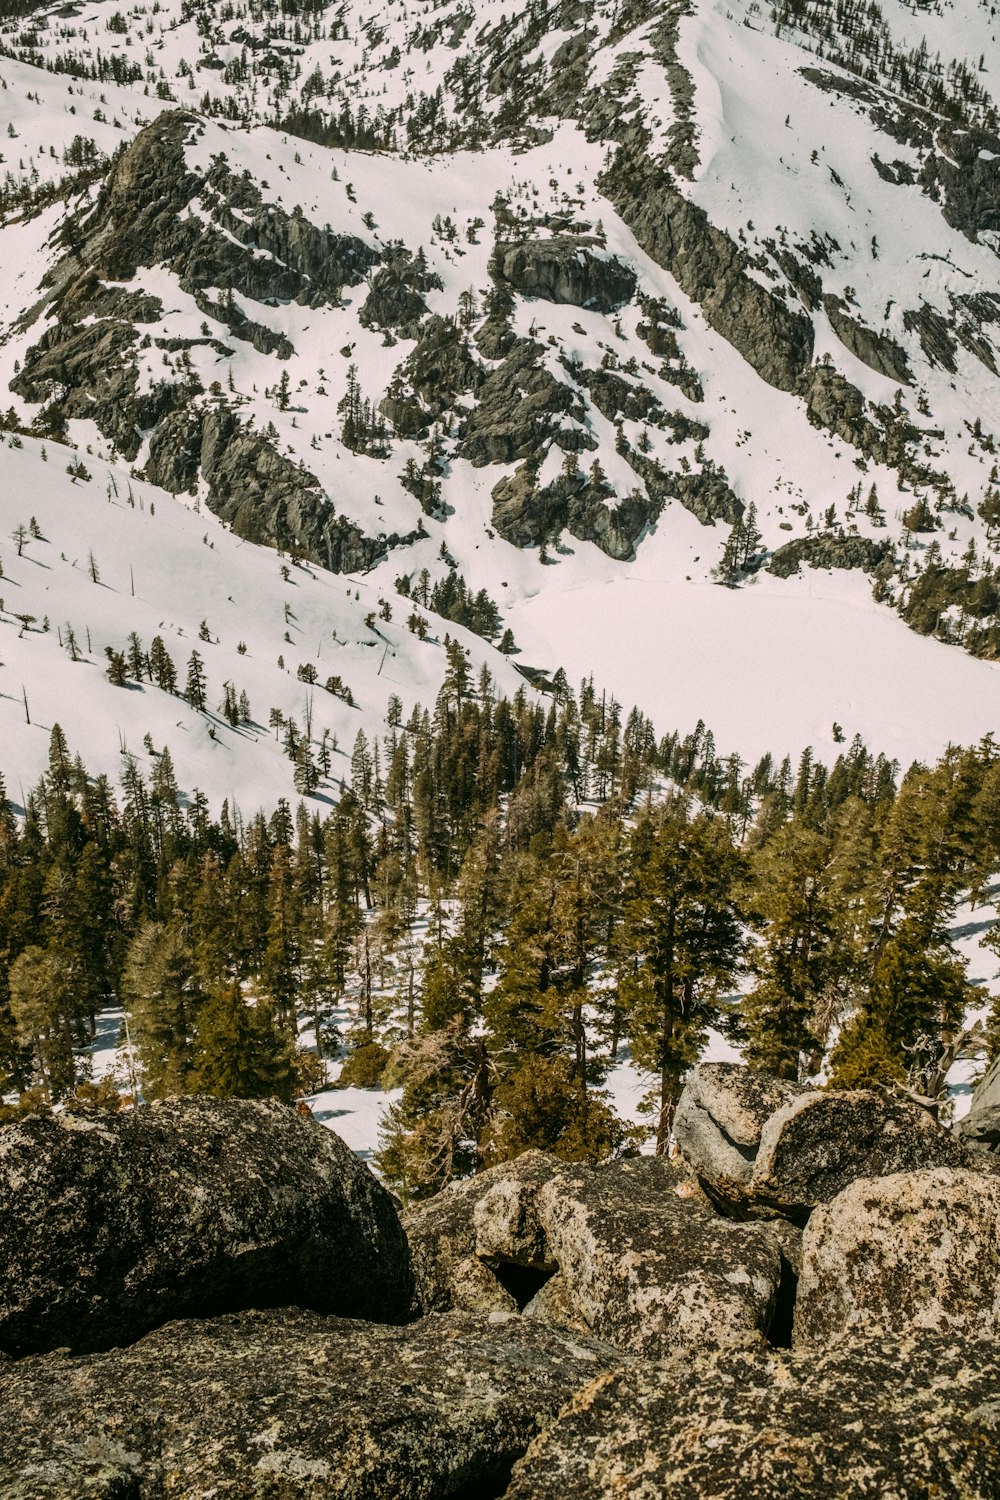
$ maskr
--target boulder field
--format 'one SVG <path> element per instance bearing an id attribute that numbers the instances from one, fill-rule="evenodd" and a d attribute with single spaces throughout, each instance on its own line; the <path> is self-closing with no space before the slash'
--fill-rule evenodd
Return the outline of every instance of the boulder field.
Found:
<path id="1" fill-rule="evenodd" d="M 529 1151 L 404 1211 L 334 1134 L 277 1103 L 173 1099 L 119 1117 L 90 1112 L 36 1117 L 0 1129 L 0 1494 L 7 1500 L 290 1500 L 341 1497 L 596 1500 L 857 1495 L 983 1499 L 1000 1495 L 1000 1157 L 994 1148 L 989 1090 L 971 1125 L 952 1133 L 911 1102 L 880 1093 L 809 1090 L 729 1064 L 694 1069 L 677 1112 L 675 1159 L 629 1158 L 592 1168 Z"/>

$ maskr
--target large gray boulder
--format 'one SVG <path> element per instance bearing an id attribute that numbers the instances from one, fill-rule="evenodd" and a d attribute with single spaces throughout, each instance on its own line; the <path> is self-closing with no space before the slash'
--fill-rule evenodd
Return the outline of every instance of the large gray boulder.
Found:
<path id="1" fill-rule="evenodd" d="M 517 1465 L 504 1500 L 624 1500 L 626 1496 L 681 1500 L 828 1500 L 835 1496 L 869 1496 L 897 1500 L 994 1500 L 1000 1490 L 1000 1375 L 995 1338 L 970 1341 L 923 1334 L 903 1343 L 869 1340 L 810 1355 L 727 1349 L 664 1365 L 607 1374 L 583 1389 Z"/>
<path id="2" fill-rule="evenodd" d="M 423 1313 L 457 1308 L 480 1312 L 515 1310 L 532 1297 L 543 1280 L 555 1271 L 535 1205 L 540 1187 L 565 1167 L 555 1158 L 538 1151 L 528 1151 L 512 1162 L 499 1164 L 478 1175 L 454 1183 L 404 1214 L 414 1275 L 416 1307 Z"/>
<path id="3" fill-rule="evenodd" d="M 893 1335 L 919 1329 L 950 1334 L 956 1342 L 963 1337 L 1000 1333 L 1000 1177 L 974 1171 L 939 1168 L 856 1181 L 812 1215 L 803 1236 L 802 1269 L 794 1320 L 795 1345 L 821 1344 L 860 1331 Z"/>
<path id="4" fill-rule="evenodd" d="M 411 1298 L 408 1246 L 392 1200 L 366 1167 L 335 1134 L 279 1103 L 190 1097 L 163 1101 L 123 1115 L 34 1116 L 0 1131 L 0 1348 L 16 1356 L 63 1346 L 89 1351 L 131 1341 L 167 1319 L 287 1303 L 391 1322 L 406 1317 Z"/>
<path id="5" fill-rule="evenodd" d="M 764 1341 L 778 1305 L 784 1260 L 779 1243 L 765 1225 L 738 1225 L 723 1219 L 682 1193 L 686 1184 L 681 1174 L 662 1158 L 641 1158 L 598 1170 L 579 1167 L 551 1179 L 538 1193 L 538 1214 L 544 1229 L 550 1258 L 560 1267 L 560 1303 L 575 1313 L 573 1322 L 623 1350 L 648 1358 L 663 1358 L 679 1347 Z M 554 1293 L 543 1294 L 532 1314 L 552 1316 Z"/>
<path id="6" fill-rule="evenodd" d="M 780 1107 L 807 1092 L 803 1086 L 733 1063 L 707 1063 L 696 1066 L 687 1078 L 675 1114 L 673 1128 L 678 1146 L 712 1200 L 729 1209 L 741 1204 L 749 1207 L 751 1179 L 763 1128 Z"/>
<path id="7" fill-rule="evenodd" d="M 798 1251 L 769 1225 L 737 1225 L 719 1217 L 702 1201 L 684 1169 L 661 1158 L 632 1158 L 595 1168 L 571 1164 L 534 1151 L 450 1187 L 404 1216 L 410 1241 L 418 1307 L 425 1311 L 459 1308 L 480 1312 L 521 1310 L 530 1319 L 591 1334 L 633 1355 L 660 1358 L 682 1343 L 760 1341 L 772 1331 Z"/>
<path id="8" fill-rule="evenodd" d="M 49 1354 L 0 1367 L 0 1493 L 8 1500 L 160 1500 L 166 1495 L 234 1500 L 318 1500 L 319 1496 L 350 1500 L 431 1500 L 499 1494 L 513 1462 L 574 1392 L 622 1361 L 601 1345 L 520 1319 L 482 1319 L 454 1313 L 401 1329 L 322 1317 L 314 1313 L 287 1309 L 169 1324 L 130 1347 L 81 1358 Z"/>
<path id="9" fill-rule="evenodd" d="M 682 1152 L 711 1200 L 724 1212 L 735 1217 L 766 1217 L 777 1213 L 803 1225 L 815 1205 L 828 1201 L 859 1177 L 875 1177 L 927 1167 L 968 1165 L 969 1155 L 959 1140 L 914 1102 L 876 1091 L 839 1091 L 808 1088 L 733 1064 L 706 1064 L 695 1068 L 687 1081 L 675 1117 L 675 1134 Z"/>

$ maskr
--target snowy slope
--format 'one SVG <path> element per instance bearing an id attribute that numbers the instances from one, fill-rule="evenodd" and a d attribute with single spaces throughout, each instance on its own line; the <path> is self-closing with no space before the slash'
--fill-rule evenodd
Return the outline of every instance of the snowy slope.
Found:
<path id="1" fill-rule="evenodd" d="M 811 569 L 722 589 L 714 579 L 731 528 L 669 499 L 623 560 L 565 531 L 551 547 L 516 546 L 497 532 L 494 491 L 522 462 L 473 463 L 461 447 L 462 424 L 479 400 L 469 392 L 435 426 L 443 504 L 429 515 L 400 480 L 406 463 L 425 464 L 428 438 L 393 434 L 388 458 L 348 451 L 337 410 L 354 366 L 362 393 L 377 405 L 417 342 L 359 321 L 375 268 L 336 302 L 271 299 L 244 305 L 256 324 L 291 347 L 286 357 L 240 340 L 193 296 L 170 263 L 143 265 L 132 284 L 159 299 L 163 315 L 143 324 L 138 389 L 191 376 L 203 389 L 194 406 L 220 400 L 314 478 L 335 509 L 369 538 L 400 537 L 361 580 L 295 569 L 296 589 L 283 585 L 277 560 L 235 540 L 208 514 L 209 486 L 156 502 L 156 519 L 116 502 L 67 532 L 70 505 L 42 484 L 34 507 L 51 546 L 71 560 L 50 607 L 37 570 L 2 543 L 8 617 L 16 587 L 39 614 L 90 626 L 102 645 L 172 627 L 183 658 L 205 617 L 220 643 L 205 647 L 211 694 L 233 680 L 264 724 L 271 706 L 303 718 L 300 659 L 344 676 L 362 707 L 352 712 L 317 689 L 315 715 L 348 752 L 357 724 L 377 724 L 388 690 L 428 700 L 440 679 L 442 652 L 381 621 L 390 654 L 378 678 L 383 643 L 363 623 L 384 598 L 404 617 L 394 582 L 455 563 L 470 585 L 495 597 L 529 664 L 587 674 L 653 715 L 661 732 L 706 721 L 723 751 L 834 754 L 833 721 L 902 761 L 989 733 L 998 719 L 997 667 L 906 629 L 893 611 L 933 543 L 943 561 L 991 560 L 992 532 L 977 510 L 994 487 L 1000 268 L 993 231 L 973 232 L 918 179 L 930 160 L 954 152 L 955 117 L 930 116 L 931 143 L 905 139 L 933 77 L 961 104 L 959 63 L 967 63 L 985 100 L 994 86 L 996 18 L 973 0 L 914 12 L 892 0 L 868 19 L 885 41 L 866 84 L 834 61 L 815 6 L 792 28 L 750 3 L 628 8 L 506 7 L 497 0 L 437 5 L 362 0 L 295 19 L 260 4 L 123 6 L 104 0 L 69 14 L 50 6 L 0 32 L 0 171 L 37 192 L 131 144 L 138 129 L 174 106 L 201 112 L 185 143 L 185 162 L 202 176 L 221 158 L 269 203 L 384 255 L 394 242 L 427 256 L 427 313 L 458 318 L 470 293 L 480 329 L 497 238 L 586 233 L 637 277 L 636 296 L 611 312 L 517 293 L 509 328 L 542 347 L 540 364 L 578 403 L 560 422 L 612 486 L 609 508 L 634 492 L 650 504 L 649 483 L 621 450 L 644 446 L 669 476 L 720 474 L 739 504 L 756 507 L 763 559 L 791 540 L 827 535 L 895 548 L 895 575 L 875 604 L 868 573 Z M 809 310 L 813 370 L 830 364 L 851 384 L 871 421 L 893 412 L 914 429 L 909 452 L 931 476 L 921 483 L 810 418 L 802 393 L 769 384 L 637 236 L 611 201 L 608 169 L 619 149 L 666 167 L 677 190 L 745 255 L 747 278 L 805 314 L 789 264 L 812 270 L 822 285 Z M 208 729 L 171 702 L 159 717 L 152 692 L 111 689 L 95 664 L 71 669 L 94 696 L 84 712 L 54 637 L 8 631 L 3 664 L 5 768 L 31 781 L 42 735 L 23 723 L 20 677 L 35 680 L 39 723 L 61 716 L 73 744 L 95 768 L 117 764 L 119 721 L 130 749 L 168 742 L 184 784 L 254 805 L 287 784 L 292 768 L 270 738 Z M 42 277 L 64 265 L 63 202 L 31 214 L 12 202 L 0 231 L 0 387 L 9 388 L 57 319 Z M 50 445 L 50 469 L 71 498 L 107 489 L 107 465 L 145 501 L 151 430 L 127 463 L 100 425 L 74 415 L 67 432 L 95 476 L 90 485 L 64 483 L 65 458 Z M 689 424 L 689 435 L 601 411 L 575 370 L 613 372 Z M 904 352 L 909 381 L 878 372 L 846 347 L 832 320 L 842 314 Z M 380 142 L 380 150 L 321 145 L 275 126 L 296 111 L 350 123 L 341 133 Z M 1 452 L 5 536 L 26 517 L 20 495 L 38 444 Z M 664 363 L 647 346 L 643 298 L 667 309 L 679 356 Z M 946 359 L 909 316 L 930 308 L 953 330 L 955 347 Z M 904 99 L 891 67 L 926 36 L 929 58 Z M 934 533 L 910 533 L 902 518 L 920 495 L 941 508 Z M 549 434 L 539 452 L 539 484 L 556 481 L 566 452 Z M 92 547 L 115 593 L 99 600 L 79 564 Z M 12 391 L 0 400 L 24 426 L 37 421 L 41 404 Z M 84 225 L 98 203 L 98 176 L 70 203 Z M 207 229 L 219 221 L 205 195 L 184 211 Z M 506 684 L 520 681 L 487 646 L 468 638 Z M 57 662 L 51 699 L 28 661 Z M 988 106 L 969 99 L 969 125 L 990 125 Z M 299 622 L 287 644 L 283 608 L 290 597 Z M 172 553 L 162 538 L 176 523 L 185 538 Z M 124 593 L 126 561 L 136 572 L 136 600 Z M 863 506 L 874 485 L 885 523 Z M 284 410 L 274 390 L 285 373 L 291 395 Z M 499 361 L 474 355 L 486 376 Z"/>
<path id="2" fill-rule="evenodd" d="M 168 746 L 183 795 L 202 790 L 216 812 L 225 798 L 248 816 L 284 797 L 294 801 L 293 768 L 268 721 L 274 707 L 302 729 L 311 715 L 314 753 L 326 730 L 339 746 L 316 794 L 321 803 L 336 799 L 359 729 L 371 739 L 386 732 L 386 704 L 395 693 L 408 711 L 417 701 L 431 707 L 444 678 L 444 633 L 466 644 L 476 665 L 487 661 L 502 691 L 514 692 L 525 683 L 504 658 L 471 633 L 439 621 L 440 631 L 422 642 L 403 625 L 380 618 L 378 586 L 279 559 L 272 550 L 239 541 L 210 514 L 183 507 L 171 496 L 91 459 L 88 482 L 67 474 L 68 449 L 27 438 L 16 448 L 2 447 L 0 625 L 0 765 L 12 802 L 18 803 L 47 765 L 49 735 L 58 722 L 91 774 L 105 773 L 117 785 L 124 755 L 135 755 L 144 774 L 152 771 L 156 759 L 144 743 L 148 734 L 156 755 Z M 192 651 L 204 661 L 208 700 L 203 714 L 146 681 L 118 688 L 107 681 L 105 647 L 127 652 L 129 633 L 136 632 L 146 652 L 159 634 L 176 668 L 181 692 Z M 220 712 L 226 681 L 249 697 L 252 723 L 233 729 Z M 325 691 L 322 684 L 335 674 L 353 691 L 354 707 Z M 21 558 L 12 534 L 34 518 L 42 537 L 25 541 Z M 316 686 L 299 680 L 296 669 L 309 662 L 318 670 Z M 72 627 L 82 659 L 71 661 L 66 626 Z M 203 621 L 212 639 L 199 639 Z M 100 581 L 91 580 L 91 557 Z"/>

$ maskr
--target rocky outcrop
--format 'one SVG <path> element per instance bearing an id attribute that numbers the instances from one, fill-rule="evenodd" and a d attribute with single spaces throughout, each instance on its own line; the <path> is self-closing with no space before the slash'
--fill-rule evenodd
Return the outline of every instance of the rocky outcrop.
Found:
<path id="1" fill-rule="evenodd" d="M 805 400 L 807 415 L 813 425 L 830 431 L 876 462 L 889 462 L 889 452 L 883 434 L 867 414 L 867 406 L 863 393 L 831 365 L 821 363 L 811 367 L 800 380 L 798 390 Z"/>
<path id="2" fill-rule="evenodd" d="M 334 572 L 367 570 L 401 539 L 395 535 L 377 538 L 367 537 L 356 524 L 339 515 L 313 475 L 277 451 L 266 436 L 243 425 L 234 411 L 223 402 L 173 412 L 159 424 L 151 436 L 144 477 L 176 494 L 192 490 L 201 476 L 208 483 L 208 506 L 246 540 L 297 549 Z"/>
<path id="3" fill-rule="evenodd" d="M 768 571 L 784 579 L 798 572 L 803 564 L 809 568 L 848 569 L 860 568 L 867 572 L 873 572 L 890 552 L 891 544 L 887 541 L 877 542 L 862 536 L 839 536 L 823 533 L 815 535 L 797 538 L 775 550 L 766 565 Z"/>
<path id="4" fill-rule="evenodd" d="M 869 1091 L 837 1091 L 806 1088 L 734 1065 L 705 1064 L 693 1069 L 679 1100 L 675 1126 L 678 1144 L 709 1197 L 725 1212 L 740 1217 L 779 1214 L 801 1224 L 816 1205 L 830 1200 L 857 1178 L 877 1177 L 926 1167 L 967 1165 L 968 1157 L 960 1143 L 916 1103 Z"/>
<path id="5" fill-rule="evenodd" d="M 412 1328 L 394 1329 L 285 1309 L 168 1325 L 131 1347 L 80 1359 L 37 1357 L 0 1369 L 0 1490 L 7 1500 L 64 1500 L 71 1495 L 96 1500 L 151 1500 L 166 1494 L 240 1500 L 256 1496 L 287 1500 L 369 1500 L 377 1495 L 400 1500 L 500 1495 L 513 1462 L 575 1392 L 622 1359 L 598 1344 L 521 1319 L 480 1319 L 458 1314 L 426 1319 Z"/>
<path id="6" fill-rule="evenodd" d="M 622 1371 L 600 1377 L 578 1394 L 517 1465 L 505 1500 L 618 1500 L 627 1496 L 669 1496 L 671 1500 L 830 1500 L 831 1496 L 937 1497 L 941 1500 L 992 1500 L 1000 1490 L 1000 1404 L 995 1400 L 1000 1367 L 992 1337 L 960 1343 L 946 1336 L 922 1334 L 900 1343 L 874 1339 L 807 1354 L 726 1349 L 651 1369 Z"/>
<path id="7" fill-rule="evenodd" d="M 460 1307 L 482 1311 L 520 1309 L 531 1319 L 587 1332 L 629 1353 L 660 1358 L 679 1345 L 759 1341 L 770 1332 L 778 1305 L 786 1257 L 781 1240 L 766 1226 L 737 1226 L 719 1218 L 692 1197 L 686 1174 L 663 1159 L 637 1158 L 595 1169 L 563 1163 L 534 1151 L 444 1191 L 406 1216 L 419 1306 L 426 1311 Z"/>
<path id="8" fill-rule="evenodd" d="M 587 413 L 578 395 L 559 380 L 542 364 L 543 346 L 532 340 L 518 340 L 500 366 L 489 374 L 479 389 L 476 407 L 464 427 L 460 453 L 476 467 L 541 457 L 550 441 L 570 452 L 597 445 L 582 427 Z"/>
<path id="9" fill-rule="evenodd" d="M 277 1103 L 187 1097 L 157 1103 L 123 1115 L 34 1116 L 0 1130 L 0 1346 L 15 1355 L 65 1346 L 87 1351 L 129 1341 L 171 1318 L 293 1303 L 326 1311 L 398 1321 L 411 1302 L 408 1247 L 390 1196 L 337 1136 Z"/>
<path id="10" fill-rule="evenodd" d="M 902 384 L 911 384 L 912 378 L 905 350 L 889 336 L 875 331 L 848 313 L 842 299 L 828 294 L 823 301 L 831 326 L 839 339 L 852 354 L 874 371 Z"/>
<path id="11" fill-rule="evenodd" d="M 605 252 L 599 241 L 587 237 L 553 236 L 552 238 L 512 242 L 498 241 L 490 265 L 491 275 L 523 295 L 538 297 L 556 303 L 569 304 L 608 313 L 630 301 L 635 294 L 637 279 L 633 270 L 616 257 Z"/>
<path id="12" fill-rule="evenodd" d="M 1000 1335 L 1000 1177 L 973 1171 L 939 1168 L 856 1181 L 811 1216 L 803 1238 L 802 1269 L 793 1327 L 796 1345 L 819 1345 L 855 1333 L 895 1335 L 919 1329 L 950 1335 L 957 1341 L 971 1335 Z"/>
<path id="13" fill-rule="evenodd" d="M 579 469 L 563 473 L 546 486 L 538 487 L 535 464 L 525 463 L 514 475 L 503 478 L 493 489 L 492 523 L 499 534 L 517 546 L 540 546 L 556 540 L 563 529 L 580 540 L 593 542 L 612 558 L 623 560 L 633 557 L 638 540 L 662 510 L 662 498 L 647 499 L 638 487 L 619 501 L 608 483 Z"/>
<path id="14" fill-rule="evenodd" d="M 756 281 L 746 272 L 746 255 L 724 231 L 713 226 L 703 210 L 680 195 L 669 174 L 641 157 L 619 158 L 599 183 L 633 233 L 641 247 L 673 275 L 684 292 L 699 304 L 708 323 L 737 350 L 768 384 L 792 392 L 811 363 L 814 339 L 812 321 Z"/>
<path id="15" fill-rule="evenodd" d="M 704 1063 L 693 1069 L 685 1085 L 674 1118 L 674 1135 L 680 1149 L 710 1198 L 729 1209 L 738 1204 L 749 1204 L 751 1179 L 764 1125 L 782 1105 L 806 1092 L 803 1086 L 731 1063 Z"/>
<path id="16" fill-rule="evenodd" d="M 169 265 L 185 291 L 226 287 L 257 302 L 292 300 L 313 304 L 338 301 L 344 285 L 356 285 L 380 257 L 360 239 L 319 229 L 302 216 L 266 202 L 251 178 L 234 174 L 224 157 L 215 158 L 207 172 L 192 166 L 184 146 L 202 126 L 196 115 L 178 109 L 163 114 L 141 131 L 109 173 L 92 211 L 71 226 L 72 254 L 105 281 L 129 281 L 140 266 Z M 197 199 L 203 212 L 193 216 L 185 211 Z"/>
<path id="17" fill-rule="evenodd" d="M 477 392 L 486 377 L 482 366 L 472 355 L 467 337 L 451 318 L 427 317 L 421 327 L 417 344 L 397 372 L 397 376 L 379 407 L 401 436 L 415 436 L 425 433 L 433 421 L 455 407 L 459 397 Z"/>
<path id="18" fill-rule="evenodd" d="M 927 154 L 920 176 L 921 185 L 941 206 L 942 214 L 948 223 L 976 241 L 982 233 L 1000 232 L 1000 137 L 992 132 L 936 122 L 935 149 Z"/>
<path id="19" fill-rule="evenodd" d="M 261 306 L 294 300 L 312 306 L 338 303 L 344 286 L 356 284 L 380 257 L 360 239 L 318 229 L 301 214 L 267 204 L 250 177 L 235 174 L 221 155 L 206 170 L 191 166 L 188 143 L 203 128 L 195 115 L 174 110 L 144 129 L 111 169 L 93 207 L 67 222 L 61 235 L 68 249 L 47 277 L 49 292 L 42 307 L 57 318 L 28 351 L 12 387 L 29 402 L 45 403 L 41 426 L 60 433 L 69 419 L 91 419 L 125 458 L 134 461 L 147 434 L 151 434 L 146 476 L 175 493 L 192 490 L 201 478 L 208 482 L 208 503 L 246 539 L 298 548 L 333 571 L 369 568 L 398 538 L 368 538 L 337 514 L 313 477 L 287 460 L 263 434 L 250 433 L 221 401 L 204 406 L 201 385 L 191 377 L 147 381 L 138 368 L 143 324 L 155 324 L 164 314 L 158 299 L 138 290 L 105 283 L 129 282 L 143 266 L 165 266 L 203 312 L 261 351 L 285 359 L 294 351 L 286 338 L 247 313 L 239 298 Z M 206 329 L 204 339 L 186 341 L 218 345 Z"/>
<path id="20" fill-rule="evenodd" d="M 389 330 L 405 338 L 419 337 L 421 320 L 427 315 L 428 309 L 423 294 L 433 289 L 443 289 L 443 283 L 438 275 L 429 271 L 422 257 L 414 257 L 403 246 L 395 246 L 389 254 L 386 263 L 373 277 L 368 294 L 358 313 L 358 319 L 363 327 Z"/>

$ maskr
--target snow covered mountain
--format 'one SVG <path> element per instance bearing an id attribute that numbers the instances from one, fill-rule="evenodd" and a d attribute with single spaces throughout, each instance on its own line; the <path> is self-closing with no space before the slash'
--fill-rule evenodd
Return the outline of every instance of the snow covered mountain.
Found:
<path id="1" fill-rule="evenodd" d="M 7 773 L 36 774 L 56 718 L 94 770 L 168 741 L 183 786 L 252 806 L 292 790 L 272 708 L 349 751 L 357 727 L 381 724 L 388 695 L 431 701 L 445 670 L 447 632 L 512 691 L 523 682 L 511 664 L 596 678 L 668 729 L 706 720 L 726 751 L 833 750 L 841 732 L 905 760 L 990 731 L 1000 717 L 1000 586 L 994 572 L 1000 537 L 1000 152 L 996 8 L 971 0 L 953 4 L 681 3 L 364 0 L 334 5 L 98 1 L 93 5 L 7 6 L 0 36 L 0 383 L 8 445 L 0 450 L 0 708 Z M 146 683 L 116 688 L 105 673 L 135 632 L 145 649 L 157 633 L 183 673 L 191 649 L 205 658 L 209 711 L 246 691 L 250 722 L 199 713 Z M 477 636 L 446 618 L 455 590 L 482 603 Z M 336 794 L 335 754 L 318 790 Z M 322 689 L 335 676 L 356 702 Z M 495 649 L 509 630 L 519 656 Z"/>

